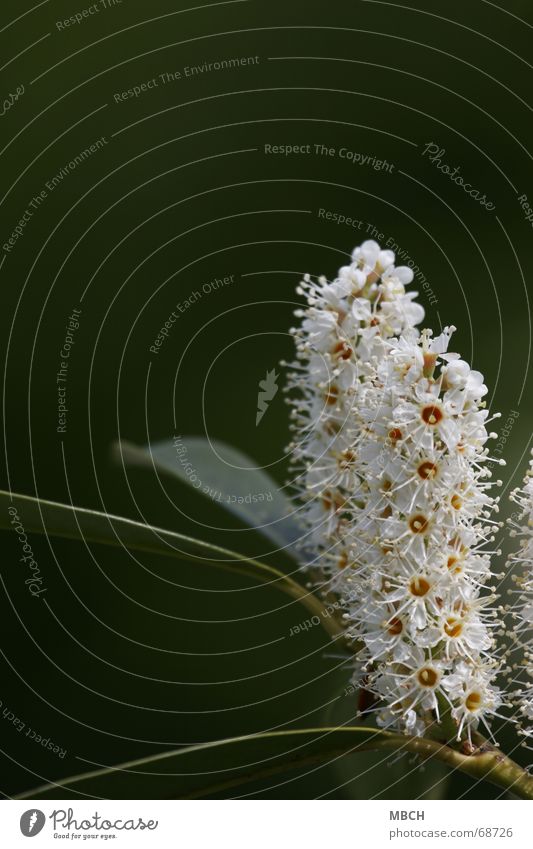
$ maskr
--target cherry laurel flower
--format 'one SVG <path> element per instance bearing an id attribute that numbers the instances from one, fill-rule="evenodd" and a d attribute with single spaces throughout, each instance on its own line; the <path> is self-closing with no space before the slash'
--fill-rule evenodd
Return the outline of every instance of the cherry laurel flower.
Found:
<path id="1" fill-rule="evenodd" d="M 517 516 L 513 516 L 510 521 L 512 529 L 510 535 L 519 539 L 519 549 L 509 557 L 508 567 L 512 569 L 518 567 L 521 573 L 514 578 L 517 591 L 517 600 L 512 608 L 515 621 L 514 632 L 515 644 L 524 651 L 524 659 L 519 668 L 519 677 L 525 676 L 525 682 L 521 681 L 520 689 L 515 693 L 523 720 L 523 731 L 526 736 L 533 737 L 533 460 L 532 458 L 522 487 L 511 492 L 511 500 L 518 505 L 520 509 Z"/>
<path id="2" fill-rule="evenodd" d="M 330 563 L 332 569 L 347 562 L 348 553 L 341 544 L 345 527 L 342 517 L 343 504 L 361 488 L 354 450 L 357 422 L 354 415 L 361 386 L 373 373 L 373 360 L 384 355 L 384 340 L 400 333 L 416 333 L 415 326 L 423 320 L 425 310 L 414 301 L 417 292 L 406 293 L 405 286 L 413 280 L 411 268 L 394 266 L 395 255 L 392 251 L 382 250 L 377 242 L 369 240 L 353 250 L 351 264 L 340 268 L 337 277 L 330 283 L 322 276 L 315 282 L 306 274 L 296 291 L 307 299 L 307 308 L 295 311 L 302 325 L 291 330 L 296 342 L 297 354 L 287 378 L 295 439 L 290 448 L 293 464 L 293 486 L 303 503 L 302 518 L 308 530 L 306 544 L 320 552 L 322 563 Z"/>
<path id="3" fill-rule="evenodd" d="M 492 517 L 499 500 L 491 496 L 491 473 L 487 467 L 488 415 L 483 399 L 487 392 L 482 375 L 447 349 L 453 326 L 433 340 L 431 331 L 417 332 L 424 311 L 403 288 L 414 277 L 408 268 L 394 268 L 394 253 L 380 250 L 376 242 L 366 242 L 354 251 L 352 265 L 342 268 L 334 281 L 304 279 L 299 291 L 307 297 L 307 309 L 298 312 L 302 327 L 293 331 L 297 344 L 297 360 L 288 381 L 295 439 L 291 446 L 296 483 L 303 502 L 302 511 L 323 587 L 342 598 L 347 632 L 356 650 L 354 682 L 376 698 L 379 724 L 421 736 L 446 713 L 454 721 L 458 739 L 489 719 L 502 702 L 494 680 L 499 668 L 492 632 L 499 626 L 488 550 L 498 523 Z"/>

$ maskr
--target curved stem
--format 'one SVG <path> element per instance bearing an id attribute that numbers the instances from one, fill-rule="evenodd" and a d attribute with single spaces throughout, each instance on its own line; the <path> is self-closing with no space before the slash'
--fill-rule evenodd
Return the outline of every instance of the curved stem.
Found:
<path id="1" fill-rule="evenodd" d="M 424 757 L 436 757 L 454 769 L 458 769 L 474 778 L 484 779 L 504 789 L 512 791 L 516 796 L 526 799 L 533 799 L 533 777 L 530 773 L 499 750 L 478 737 L 479 748 L 472 754 L 466 755 L 446 745 L 424 738 L 409 738 L 406 748 L 410 751 L 415 752 Z"/>
<path id="2" fill-rule="evenodd" d="M 435 757 L 454 770 L 458 769 L 475 779 L 485 779 L 523 799 L 533 799 L 533 777 L 525 770 L 481 738 L 477 738 L 478 749 L 469 756 L 435 740 L 407 736 L 370 727 L 342 726 L 311 728 L 253 734 L 195 745 L 131 761 L 112 767 L 101 768 L 36 788 L 16 798 L 57 798 L 60 789 L 62 797 L 69 794 L 97 796 L 103 798 L 119 798 L 125 792 L 132 798 L 150 798 L 147 783 L 150 779 L 164 782 L 155 798 L 205 798 L 277 775 L 321 764 L 329 764 L 337 758 L 372 750 L 413 752 L 425 761 Z M 197 778 L 217 772 L 222 775 L 218 781 L 198 786 Z M 245 757 L 250 757 L 249 764 L 262 764 L 257 768 L 243 772 Z M 265 743 L 268 747 L 263 754 L 258 755 L 256 746 Z M 288 751 L 276 751 L 281 743 L 291 747 Z M 213 770 L 213 763 L 226 765 L 221 769 Z M 138 795 L 131 795 L 132 788 L 141 790 Z M 253 755 L 248 751 L 252 745 Z"/>
<path id="3" fill-rule="evenodd" d="M 300 757 L 253 772 L 240 775 L 203 788 L 179 798 L 192 799 L 202 798 L 289 771 L 314 766 L 350 754 L 355 754 L 360 751 L 385 750 L 397 751 L 402 749 L 416 754 L 424 759 L 437 758 L 453 769 L 458 769 L 474 778 L 487 780 L 523 799 L 533 799 L 533 776 L 497 749 L 481 749 L 476 753 L 468 756 L 456 751 L 448 746 L 425 738 L 412 738 L 401 735 L 382 732 L 383 736 L 370 741 L 357 744 L 356 750 L 348 750 L 343 747 L 332 748 L 327 751 Z M 368 729 L 376 733 L 378 729 Z"/>
<path id="4" fill-rule="evenodd" d="M 444 744 L 425 738 L 407 737 L 403 735 L 384 732 L 369 728 L 373 738 L 359 743 L 354 748 L 338 747 L 314 754 L 300 757 L 250 773 L 237 776 L 200 789 L 181 798 L 201 798 L 285 772 L 317 765 L 345 755 L 365 751 L 389 750 L 393 751 L 404 750 L 418 755 L 423 759 L 437 758 L 453 769 L 458 769 L 474 778 L 487 780 L 523 799 L 533 799 L 533 776 L 497 749 L 484 742 L 474 754 L 465 755 Z M 346 732 L 361 730 L 347 727 Z M 323 728 L 322 732 L 342 729 L 329 729 Z"/>

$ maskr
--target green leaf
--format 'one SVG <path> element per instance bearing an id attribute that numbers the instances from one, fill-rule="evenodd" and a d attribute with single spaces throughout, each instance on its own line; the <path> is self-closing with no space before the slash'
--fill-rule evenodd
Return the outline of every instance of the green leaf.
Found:
<path id="1" fill-rule="evenodd" d="M 179 442 L 163 441 L 140 447 L 125 441 L 116 443 L 114 447 L 115 457 L 128 466 L 135 466 L 161 470 L 181 480 L 237 517 L 247 526 L 260 532 L 272 542 L 288 551 L 295 559 L 302 560 L 302 552 L 294 547 L 304 534 L 303 526 L 298 522 L 294 506 L 278 483 L 245 454 L 221 441 L 192 436 L 179 437 Z"/>
<path id="2" fill-rule="evenodd" d="M 97 511 L 0 490 L 0 528 L 13 530 L 18 519 L 25 531 L 121 547 L 195 562 L 200 567 L 205 564 L 243 575 L 250 579 L 274 587 L 301 604 L 314 616 L 318 616 L 326 632 L 337 639 L 344 632 L 315 596 L 291 578 L 273 567 L 221 547 L 168 530 Z"/>

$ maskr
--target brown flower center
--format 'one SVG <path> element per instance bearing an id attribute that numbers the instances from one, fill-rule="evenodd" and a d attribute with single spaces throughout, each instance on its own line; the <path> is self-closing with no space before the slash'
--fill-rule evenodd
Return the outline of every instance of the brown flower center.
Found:
<path id="1" fill-rule="evenodd" d="M 417 597 L 422 597 L 426 595 L 429 591 L 431 589 L 431 585 L 427 579 L 421 576 L 417 576 L 412 578 L 409 585 L 409 590 L 411 594 Z"/>
<path id="2" fill-rule="evenodd" d="M 417 676 L 419 684 L 423 687 L 433 688 L 437 684 L 438 680 L 438 674 L 435 669 L 430 667 L 426 667 L 418 671 Z"/>
<path id="3" fill-rule="evenodd" d="M 425 461 L 421 463 L 417 469 L 417 473 L 423 480 L 432 479 L 436 477 L 438 470 L 438 466 L 430 461 Z"/>
<path id="4" fill-rule="evenodd" d="M 353 352 L 351 347 L 347 343 L 343 341 L 339 341 L 332 350 L 332 355 L 340 359 L 346 360 L 350 359 Z"/>
<path id="5" fill-rule="evenodd" d="M 426 424 L 431 426 L 435 426 L 441 422 L 443 415 L 441 408 L 439 406 L 430 404 L 424 407 L 421 412 L 421 418 Z"/>
<path id="6" fill-rule="evenodd" d="M 356 455 L 354 451 L 350 449 L 346 449 L 341 453 L 341 457 L 339 463 L 340 467 L 345 469 L 350 467 L 350 465 L 354 463 L 356 459 Z"/>
<path id="7" fill-rule="evenodd" d="M 399 618 L 395 617 L 389 621 L 388 626 L 388 633 L 392 636 L 396 636 L 402 633 L 403 629 L 403 623 Z"/>
<path id="8" fill-rule="evenodd" d="M 460 574 L 462 570 L 462 566 L 460 565 L 460 561 L 459 557 L 455 556 L 450 556 L 447 560 L 447 566 L 448 570 L 453 571 L 454 574 Z"/>
<path id="9" fill-rule="evenodd" d="M 461 509 L 463 502 L 462 498 L 457 494 L 454 494 L 451 498 L 451 504 L 454 509 L 457 510 Z"/>
<path id="10" fill-rule="evenodd" d="M 337 403 L 339 395 L 339 390 L 337 386 L 331 385 L 328 390 L 325 396 L 325 401 L 328 406 L 333 406 Z"/>
<path id="11" fill-rule="evenodd" d="M 340 569 L 344 569 L 348 564 L 348 557 L 346 553 L 342 552 L 338 558 L 337 563 L 337 567 Z"/>
<path id="12" fill-rule="evenodd" d="M 408 523 L 410 530 L 414 533 L 423 533 L 427 530 L 428 526 L 428 519 L 422 514 L 416 514 L 410 518 Z"/>
<path id="13" fill-rule="evenodd" d="M 394 442 L 401 440 L 403 437 L 402 431 L 398 428 L 391 428 L 393 429 L 389 430 L 388 435 L 389 439 Z"/>

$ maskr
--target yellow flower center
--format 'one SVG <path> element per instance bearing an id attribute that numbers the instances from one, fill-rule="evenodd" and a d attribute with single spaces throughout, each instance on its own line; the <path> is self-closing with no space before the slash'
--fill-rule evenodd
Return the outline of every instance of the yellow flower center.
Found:
<path id="1" fill-rule="evenodd" d="M 473 712 L 480 708 L 482 701 L 482 697 L 480 693 L 476 691 L 471 691 L 473 692 L 469 693 L 465 700 L 465 705 L 467 709 L 471 712 Z"/>
<path id="2" fill-rule="evenodd" d="M 425 577 L 418 576 L 411 579 L 409 586 L 410 593 L 417 597 L 422 597 L 426 595 L 432 587 L 429 582 Z"/>
<path id="3" fill-rule="evenodd" d="M 445 633 L 451 638 L 455 638 L 459 637 L 463 630 L 463 626 L 462 622 L 454 617 L 449 617 L 446 621 L 444 628 Z"/>

